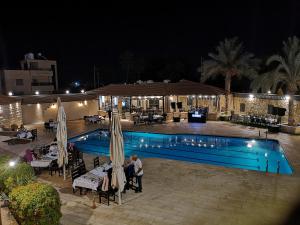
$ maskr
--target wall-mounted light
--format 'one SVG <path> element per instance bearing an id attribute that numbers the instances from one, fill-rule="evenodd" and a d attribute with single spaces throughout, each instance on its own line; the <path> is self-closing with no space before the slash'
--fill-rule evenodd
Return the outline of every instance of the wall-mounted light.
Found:
<path id="1" fill-rule="evenodd" d="M 87 100 L 84 100 L 84 105 L 87 105 Z"/>
<path id="2" fill-rule="evenodd" d="M 138 96 L 138 99 L 141 99 L 141 96 Z"/>
<path id="3" fill-rule="evenodd" d="M 286 100 L 289 100 L 290 98 L 289 94 L 288 96 L 287 94 L 285 97 Z"/>
<path id="4" fill-rule="evenodd" d="M 51 107 L 53 109 L 55 109 L 56 108 L 56 104 L 52 104 Z"/>
<path id="5" fill-rule="evenodd" d="M 39 110 L 40 106 L 40 103 L 37 103 L 37 107 Z"/>
<path id="6" fill-rule="evenodd" d="M 200 98 L 202 98 L 202 95 L 197 96 Z"/>
<path id="7" fill-rule="evenodd" d="M 217 96 L 213 95 L 210 97 L 214 98 Z"/>
<path id="8" fill-rule="evenodd" d="M 271 94 L 271 91 L 270 90 L 266 93 Z"/>
<path id="9" fill-rule="evenodd" d="M 251 101 L 254 97 L 254 95 L 253 94 L 249 94 L 249 98 Z"/>
<path id="10" fill-rule="evenodd" d="M 13 92 L 9 91 L 11 92 L 8 92 L 8 95 L 11 96 L 13 95 Z"/>
<path id="11" fill-rule="evenodd" d="M 81 93 L 85 93 L 85 90 L 83 89 L 82 88 Z"/>
<path id="12" fill-rule="evenodd" d="M 39 91 L 35 91 L 35 95 L 39 95 Z"/>
<path id="13" fill-rule="evenodd" d="M 79 105 L 77 106 L 82 107 L 83 105 L 83 103 L 81 102 L 77 104 Z"/>
<path id="14" fill-rule="evenodd" d="M 71 92 L 68 90 L 66 90 L 65 93 L 68 94 Z"/>

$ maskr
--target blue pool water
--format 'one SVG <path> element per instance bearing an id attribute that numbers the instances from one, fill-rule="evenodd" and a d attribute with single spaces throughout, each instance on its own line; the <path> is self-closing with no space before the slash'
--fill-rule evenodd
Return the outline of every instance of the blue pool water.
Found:
<path id="1" fill-rule="evenodd" d="M 126 157 L 135 154 L 142 158 L 164 158 L 199 163 L 203 163 L 243 169 L 261 171 L 266 172 L 267 166 L 270 173 L 277 173 L 278 169 L 280 174 L 292 174 L 292 170 L 285 156 L 282 148 L 276 140 L 265 140 L 241 138 L 231 138 L 227 137 L 185 134 L 161 134 L 155 133 L 133 132 L 123 132 L 125 147 L 125 153 Z M 105 131 L 97 130 L 86 134 L 72 138 L 69 141 L 74 143 L 79 150 L 86 153 L 97 155 L 109 155 L 109 134 Z"/>

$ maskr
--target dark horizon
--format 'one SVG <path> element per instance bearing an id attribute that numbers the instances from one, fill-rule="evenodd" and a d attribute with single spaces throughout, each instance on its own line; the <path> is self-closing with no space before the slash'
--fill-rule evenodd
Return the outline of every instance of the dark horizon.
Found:
<path id="1" fill-rule="evenodd" d="M 175 69 L 182 71 L 174 80 L 182 79 L 199 80 L 200 74 L 196 71 L 201 62 L 201 57 L 207 60 L 209 52 L 213 52 L 218 43 L 226 38 L 237 36 L 244 43 L 246 50 L 263 59 L 272 54 L 281 52 L 282 40 L 286 40 L 289 36 L 300 35 L 300 17 L 297 13 L 300 5 L 297 1 L 290 1 L 280 6 L 276 6 L 253 1 L 251 4 L 245 4 L 241 6 L 233 6 L 224 3 L 218 6 L 204 7 L 188 7 L 176 5 L 170 7 L 133 9 L 124 10 L 111 8 L 93 9 L 89 8 L 81 9 L 59 9 L 49 8 L 46 12 L 45 8 L 17 9 L 11 10 L 2 9 L 0 25 L 0 63 L 1 67 L 12 69 L 17 68 L 21 59 L 29 52 L 37 53 L 41 52 L 48 58 L 58 61 L 60 88 L 66 88 L 72 81 L 79 80 L 83 83 L 93 83 L 93 65 L 95 64 L 99 70 L 102 84 L 124 82 L 126 76 L 120 65 L 120 55 L 127 51 L 133 52 L 136 59 L 145 59 L 147 71 L 131 78 L 131 82 L 139 78 L 143 80 L 151 79 L 157 81 L 165 79 L 172 79 L 169 74 Z M 238 82 L 233 80 L 233 91 L 248 91 L 249 81 Z M 221 78 L 209 83 L 220 87 L 224 85 Z"/>

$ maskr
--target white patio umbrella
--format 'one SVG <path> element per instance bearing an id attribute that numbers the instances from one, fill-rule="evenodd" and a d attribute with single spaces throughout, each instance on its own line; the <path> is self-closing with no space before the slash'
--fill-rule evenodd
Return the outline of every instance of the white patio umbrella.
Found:
<path id="1" fill-rule="evenodd" d="M 110 150 L 110 158 L 112 162 L 112 179 L 111 184 L 113 188 L 118 188 L 119 204 L 121 204 L 121 193 L 124 189 L 125 183 L 126 183 L 126 179 L 123 167 L 124 161 L 124 147 L 123 136 L 121 128 L 120 119 L 119 121 L 119 116 L 116 112 L 116 114 L 113 114 L 112 121 L 111 129 Z"/>
<path id="2" fill-rule="evenodd" d="M 64 109 L 64 107 L 62 106 L 60 98 L 58 96 L 57 101 L 58 110 L 57 115 L 57 131 L 56 136 L 57 140 L 58 152 L 58 163 L 59 167 L 63 166 L 63 170 L 64 180 L 66 179 L 66 175 L 65 166 L 68 162 L 67 142 L 67 134 L 66 119 L 66 115 Z"/>

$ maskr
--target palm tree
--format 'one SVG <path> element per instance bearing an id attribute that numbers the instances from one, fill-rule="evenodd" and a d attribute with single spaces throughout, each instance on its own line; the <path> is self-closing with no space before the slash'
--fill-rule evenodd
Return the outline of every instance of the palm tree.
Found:
<path id="1" fill-rule="evenodd" d="M 259 76 L 252 82 L 251 86 L 254 92 L 260 89 L 264 92 L 272 89 L 273 92 L 280 88 L 285 88 L 290 96 L 289 103 L 288 126 L 295 126 L 294 111 L 294 96 L 298 89 L 300 85 L 300 41 L 296 36 L 288 38 L 287 42 L 283 41 L 282 55 L 274 55 L 270 56 L 265 64 L 269 65 L 276 62 L 276 67 L 272 70 Z"/>
<path id="2" fill-rule="evenodd" d="M 125 52 L 120 55 L 120 63 L 122 67 L 122 68 L 126 73 L 126 82 L 127 84 L 129 80 L 129 76 L 132 71 L 132 69 L 134 65 L 134 54 L 132 52 L 128 51 Z"/>
<path id="3" fill-rule="evenodd" d="M 216 76 L 221 75 L 225 77 L 226 105 L 225 104 L 226 109 L 225 110 L 227 114 L 228 110 L 228 96 L 231 91 L 231 81 L 233 77 L 240 77 L 244 76 L 251 79 L 256 77 L 258 68 L 258 60 L 254 58 L 254 54 L 244 51 L 243 43 L 239 41 L 237 37 L 235 37 L 230 39 L 226 39 L 220 42 L 216 49 L 216 53 L 209 53 L 211 60 L 205 60 L 202 64 L 200 72 L 201 72 L 201 82 L 205 82 L 207 80 L 211 78 L 215 78 Z"/>

